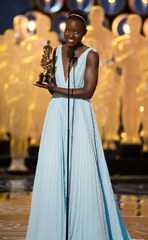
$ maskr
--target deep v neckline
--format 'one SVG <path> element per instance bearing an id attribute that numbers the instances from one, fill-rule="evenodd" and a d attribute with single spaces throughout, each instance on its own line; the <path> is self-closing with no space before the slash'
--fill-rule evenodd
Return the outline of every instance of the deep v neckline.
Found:
<path id="1" fill-rule="evenodd" d="M 64 64 L 63 59 L 63 48 L 62 47 L 64 46 L 61 46 L 61 60 L 62 66 L 63 76 L 65 84 L 68 82 L 68 72 L 67 71 L 67 76 L 66 78 L 64 70 L 64 66 L 63 62 Z M 70 73 L 69 74 L 71 74 L 71 72 L 76 64 L 77 64 L 78 61 L 89 48 L 89 47 L 82 53 L 81 54 L 77 59 L 75 63 L 74 63 L 70 69 Z M 68 70 L 68 67 L 67 68 Z"/>

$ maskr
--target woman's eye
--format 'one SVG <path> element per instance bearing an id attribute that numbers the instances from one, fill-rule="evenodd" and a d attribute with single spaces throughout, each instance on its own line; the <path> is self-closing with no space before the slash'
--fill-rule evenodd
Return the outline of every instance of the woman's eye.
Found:
<path id="1" fill-rule="evenodd" d="M 68 33 L 72 32 L 74 34 L 79 34 L 81 32 L 77 31 L 72 31 L 69 29 L 65 29 L 65 32 Z"/>

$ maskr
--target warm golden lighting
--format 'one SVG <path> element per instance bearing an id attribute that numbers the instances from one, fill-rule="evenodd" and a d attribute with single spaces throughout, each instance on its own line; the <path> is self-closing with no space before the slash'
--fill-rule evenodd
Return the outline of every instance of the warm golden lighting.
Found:
<path id="1" fill-rule="evenodd" d="M 144 130 L 141 130 L 140 133 L 140 137 L 144 137 Z"/>
<path id="2" fill-rule="evenodd" d="M 30 142 L 30 145 L 37 145 L 37 143 L 36 139 L 32 138 Z"/>
<path id="3" fill-rule="evenodd" d="M 145 36 L 148 36 L 148 18 L 146 18 L 143 24 L 143 31 Z"/>
<path id="4" fill-rule="evenodd" d="M 83 3 L 83 0 L 77 0 L 78 5 L 79 4 Z"/>
<path id="5" fill-rule="evenodd" d="M 31 48 L 31 44 L 29 44 L 26 46 L 26 50 L 29 51 L 30 51 L 32 47 Z M 27 58 L 26 57 L 26 59 L 27 59 Z M 28 62 L 28 61 L 27 60 L 27 62 Z"/>
<path id="6" fill-rule="evenodd" d="M 141 113 L 144 112 L 144 106 L 140 106 L 140 111 Z"/>
<path id="7" fill-rule="evenodd" d="M 129 25 L 125 23 L 123 26 L 123 30 L 125 34 L 129 34 L 130 33 L 130 29 Z"/>
<path id="8" fill-rule="evenodd" d="M 108 0 L 108 2 L 112 4 L 116 2 L 116 0 Z"/>
<path id="9" fill-rule="evenodd" d="M 63 32 L 64 32 L 66 24 L 65 22 L 61 22 L 59 26 L 59 27 L 62 33 Z"/>
<path id="10" fill-rule="evenodd" d="M 125 207 L 125 203 L 123 202 L 119 202 L 119 206 L 121 210 Z"/>
<path id="11" fill-rule="evenodd" d="M 34 32 L 36 28 L 36 22 L 34 20 L 30 20 L 28 23 L 28 29 L 30 32 Z"/>
<path id="12" fill-rule="evenodd" d="M 52 1 L 50 0 L 44 0 L 45 3 L 48 4 Z"/>
<path id="13" fill-rule="evenodd" d="M 8 83 L 4 85 L 4 88 L 5 90 L 8 89 L 9 86 Z"/>
<path id="14" fill-rule="evenodd" d="M 141 0 L 143 4 L 148 4 L 148 0 Z"/>
<path id="15" fill-rule="evenodd" d="M 122 132 L 121 134 L 121 138 L 124 139 L 126 139 L 126 135 L 127 136 L 125 132 Z"/>

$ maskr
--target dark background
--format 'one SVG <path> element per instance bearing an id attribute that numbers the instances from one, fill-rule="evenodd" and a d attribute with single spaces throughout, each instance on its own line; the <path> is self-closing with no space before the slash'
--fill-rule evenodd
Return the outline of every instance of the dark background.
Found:
<path id="1" fill-rule="evenodd" d="M 9 28 L 13 28 L 13 18 L 17 15 L 22 14 L 27 11 L 33 9 L 33 5 L 32 1 L 28 0 L 0 0 L 0 34 L 3 34 L 5 30 Z"/>
<path id="2" fill-rule="evenodd" d="M 30 10 L 39 10 L 37 5 L 37 1 L 35 0 L 0 0 L 0 34 L 3 34 L 5 30 L 9 28 L 13 28 L 13 19 L 16 15 L 23 14 L 26 12 Z M 133 13 L 130 8 L 128 4 L 128 0 L 127 0 L 123 9 L 121 13 Z M 68 11 L 71 9 L 68 9 L 66 2 L 65 0 L 63 6 L 60 11 Z M 112 15 L 114 16 L 105 15 L 111 24 L 113 20 L 117 15 Z M 52 20 L 54 16 L 58 14 L 58 12 L 50 15 L 52 18 Z M 146 17 L 147 16 L 142 16 L 143 22 Z M 95 1 L 94 5 L 98 5 L 99 4 Z"/>

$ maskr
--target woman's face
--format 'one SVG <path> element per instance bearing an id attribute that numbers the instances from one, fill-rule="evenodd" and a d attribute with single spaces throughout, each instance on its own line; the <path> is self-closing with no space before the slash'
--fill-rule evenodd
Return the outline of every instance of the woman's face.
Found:
<path id="1" fill-rule="evenodd" d="M 68 19 L 66 23 L 66 27 L 64 33 L 64 35 L 66 42 L 70 48 L 75 47 L 76 47 L 80 44 L 81 44 L 82 37 L 86 34 L 86 29 L 83 23 L 83 22 L 73 19 Z"/>

